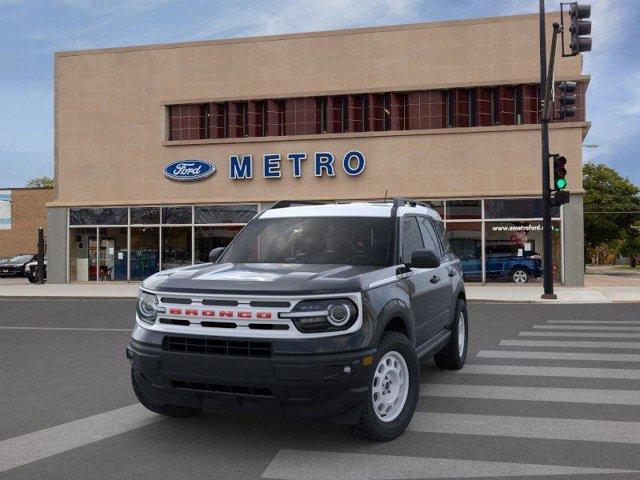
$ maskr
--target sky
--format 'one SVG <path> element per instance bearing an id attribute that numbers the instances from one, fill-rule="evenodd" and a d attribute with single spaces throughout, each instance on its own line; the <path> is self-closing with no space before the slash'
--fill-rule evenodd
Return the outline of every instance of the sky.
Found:
<path id="1" fill-rule="evenodd" d="M 53 174 L 53 52 L 58 51 L 250 36 L 457 19 L 537 12 L 539 0 L 280 0 L 276 1 L 214 0 L 0 0 L 0 107 L 3 112 L 0 116 L 0 187 L 20 187 L 33 177 Z M 592 9 L 593 51 L 584 55 L 583 72 L 592 75 L 587 101 L 587 118 L 593 123 L 584 143 L 598 146 L 584 149 L 583 160 L 606 163 L 639 184 L 638 152 L 640 145 L 637 134 L 640 126 L 640 29 L 640 0 L 591 0 Z M 558 10 L 559 1 L 546 0 L 547 10 Z"/>

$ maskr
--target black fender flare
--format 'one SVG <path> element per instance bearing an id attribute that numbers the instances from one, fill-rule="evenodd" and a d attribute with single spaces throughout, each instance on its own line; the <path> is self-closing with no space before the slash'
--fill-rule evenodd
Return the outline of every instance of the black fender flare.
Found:
<path id="1" fill-rule="evenodd" d="M 399 319 L 402 323 L 410 341 L 415 345 L 416 337 L 416 331 L 415 322 L 409 306 L 401 300 L 397 299 L 393 299 L 384 306 L 379 313 L 377 319 L 373 339 L 373 344 L 377 345 L 390 322 L 395 319 Z"/>
<path id="2" fill-rule="evenodd" d="M 466 302 L 466 293 L 464 285 L 461 281 L 457 286 L 452 297 L 452 302 L 450 310 L 450 318 L 449 325 L 451 325 L 454 320 L 456 311 L 457 303 L 460 298 Z"/>

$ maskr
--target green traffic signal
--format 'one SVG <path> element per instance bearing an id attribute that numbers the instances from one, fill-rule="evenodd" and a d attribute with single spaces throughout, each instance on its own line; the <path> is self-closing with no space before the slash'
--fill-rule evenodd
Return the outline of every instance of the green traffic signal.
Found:
<path id="1" fill-rule="evenodd" d="M 559 154 L 552 154 L 551 156 L 553 159 L 553 183 L 556 190 L 561 190 L 565 189 L 568 183 L 566 179 L 567 171 L 565 166 L 567 162 L 566 158 Z"/>

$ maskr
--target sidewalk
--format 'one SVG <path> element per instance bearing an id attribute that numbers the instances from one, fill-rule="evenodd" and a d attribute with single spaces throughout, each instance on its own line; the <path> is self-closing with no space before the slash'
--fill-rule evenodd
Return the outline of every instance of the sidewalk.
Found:
<path id="1" fill-rule="evenodd" d="M 640 287 L 605 287 L 599 286 L 576 288 L 557 286 L 553 289 L 558 296 L 558 300 L 544 300 L 540 298 L 543 291 L 542 285 L 528 285 L 524 286 L 508 285 L 491 285 L 469 284 L 467 288 L 467 298 L 471 300 L 493 302 L 556 303 L 640 303 Z"/>
<path id="2" fill-rule="evenodd" d="M 466 286 L 467 298 L 474 301 L 495 302 L 554 303 L 640 303 L 640 286 L 609 286 L 593 285 L 582 288 L 573 288 L 556 286 L 555 291 L 558 296 L 558 300 L 541 300 L 542 285 L 512 285 L 508 284 L 494 285 L 472 284 Z M 95 298 L 136 298 L 139 284 L 119 282 L 109 283 L 54 284 L 34 285 L 16 280 L 4 280 L 0 281 L 0 297 L 72 297 Z"/>

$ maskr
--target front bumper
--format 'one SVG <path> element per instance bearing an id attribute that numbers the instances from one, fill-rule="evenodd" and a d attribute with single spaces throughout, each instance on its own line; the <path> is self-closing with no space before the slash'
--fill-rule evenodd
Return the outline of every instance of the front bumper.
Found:
<path id="1" fill-rule="evenodd" d="M 330 419 L 339 423 L 350 424 L 357 423 L 360 417 L 361 408 L 367 395 L 371 368 L 370 362 L 363 362 L 363 358 L 375 355 L 375 349 L 337 354 L 282 354 L 274 353 L 270 358 L 190 353 L 168 351 L 161 346 L 142 343 L 132 338 L 127 351 L 138 384 L 145 395 L 155 403 L 219 410 L 260 412 L 301 417 Z"/>

